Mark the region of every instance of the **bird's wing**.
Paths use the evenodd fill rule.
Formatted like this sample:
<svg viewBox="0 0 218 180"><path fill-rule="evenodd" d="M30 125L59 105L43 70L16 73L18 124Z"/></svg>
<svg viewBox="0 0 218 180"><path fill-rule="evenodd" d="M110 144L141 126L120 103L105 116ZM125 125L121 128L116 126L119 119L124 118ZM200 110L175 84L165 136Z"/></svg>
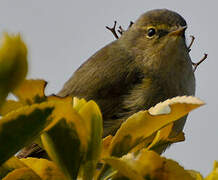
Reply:
<svg viewBox="0 0 218 180"><path fill-rule="evenodd" d="M102 111L104 115L104 119L110 118L106 116L111 116L115 113L116 109L120 109L121 104L123 96L128 93L130 89L134 87L134 84L139 82L141 78L141 73L139 69L135 67L134 59L127 51L119 46L116 41L115 41L103 48L95 54L84 63L79 68L65 84L63 88L58 95L61 96L65 96L70 95L79 97L88 100L93 99L99 104Z"/></svg>
<svg viewBox="0 0 218 180"><path fill-rule="evenodd" d="M110 96L119 96L119 94L122 94L132 81L137 81L135 74L138 73L135 67L133 69L134 63L133 64L134 59L124 49L117 47L116 41L103 48L95 54L84 63L78 69L72 76L65 84L63 88L58 94L60 96L72 95L81 97L90 98L103 96L105 97Z"/></svg>

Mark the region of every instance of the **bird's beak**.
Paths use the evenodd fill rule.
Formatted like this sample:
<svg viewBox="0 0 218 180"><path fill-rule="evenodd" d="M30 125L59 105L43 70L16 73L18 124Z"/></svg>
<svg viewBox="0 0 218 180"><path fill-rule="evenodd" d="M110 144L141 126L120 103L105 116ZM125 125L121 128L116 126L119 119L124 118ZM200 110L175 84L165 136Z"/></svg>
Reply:
<svg viewBox="0 0 218 180"><path fill-rule="evenodd" d="M187 28L187 26L184 26L180 27L177 29L169 33L170 36L183 36L185 32L185 31Z"/></svg>

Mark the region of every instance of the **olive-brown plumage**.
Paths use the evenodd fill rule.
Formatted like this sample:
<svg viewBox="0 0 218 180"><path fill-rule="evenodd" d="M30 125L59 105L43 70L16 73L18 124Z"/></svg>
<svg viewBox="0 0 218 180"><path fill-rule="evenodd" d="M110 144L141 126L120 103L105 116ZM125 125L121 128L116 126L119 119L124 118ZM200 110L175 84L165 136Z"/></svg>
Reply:
<svg viewBox="0 0 218 180"><path fill-rule="evenodd" d="M188 49L185 40L185 36L186 22L180 15L172 11L164 9L150 11L144 14L117 40L111 43L100 50L91 57L83 64L79 68L65 84L59 95L62 96L70 95L79 97L88 100L93 99L98 103L103 113L104 127L104 136L115 132L122 122L126 120L131 115L141 110L147 109L161 101L177 96L186 95L194 95L195 89L195 80ZM181 131L184 125L186 117L178 121L174 131L178 132Z"/></svg>

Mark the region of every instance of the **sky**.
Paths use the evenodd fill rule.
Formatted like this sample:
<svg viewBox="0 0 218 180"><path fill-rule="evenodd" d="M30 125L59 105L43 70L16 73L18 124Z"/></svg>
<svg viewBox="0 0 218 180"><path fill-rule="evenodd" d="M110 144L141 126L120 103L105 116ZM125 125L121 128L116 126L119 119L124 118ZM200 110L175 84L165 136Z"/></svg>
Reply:
<svg viewBox="0 0 218 180"><path fill-rule="evenodd" d="M154 0L150 1L144 0L112 0L108 1L104 0L81 1L71 0L21 0L17 1L7 0L0 0L0 32L21 33L23 38L28 46L29 54L29 71L28 78L37 78L44 79L49 82L46 91L47 95L58 92L75 70L92 55L97 51L115 39L105 26L112 26L114 21L117 20L119 25L127 27L130 21L134 21L143 13L151 9L166 8L178 12L186 19L188 26L186 33L187 38L187 42L190 42L190 35L194 35L196 39L194 43L190 54L193 61L197 62L203 57L204 53L208 53L208 57L206 61L199 66L195 73L196 79L196 96L206 102L206 105L190 113L184 130L186 137L185 142L175 144L168 149L164 154L164 156L174 159L187 169L194 169L206 176L212 169L213 161L218 159L218 144L217 93L218 92L217 75L218 62L217 45L218 14L216 1L196 1Z"/></svg>

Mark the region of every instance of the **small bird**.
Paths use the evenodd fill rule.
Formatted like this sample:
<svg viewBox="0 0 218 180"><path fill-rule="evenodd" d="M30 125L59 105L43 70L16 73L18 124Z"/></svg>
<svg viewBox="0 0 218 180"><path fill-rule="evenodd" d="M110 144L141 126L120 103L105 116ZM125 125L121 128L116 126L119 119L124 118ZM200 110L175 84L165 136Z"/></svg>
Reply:
<svg viewBox="0 0 218 180"><path fill-rule="evenodd" d="M130 116L138 111L148 109L158 103L165 100L176 96L191 95L195 95L195 77L191 59L189 55L189 48L186 44L185 33L187 26L186 21L178 13L165 9L158 9L149 11L140 16L138 20L126 31L122 31L121 37L101 49L92 56L74 72L72 76L65 84L63 89L57 94L62 97L69 95L96 101L102 111L103 117L103 125L104 130L103 137L116 132L122 123ZM187 115L174 123L172 136L176 136L183 129ZM26 153L24 151L24 157L35 153L35 151L28 151L28 147ZM34 156L43 152L36 147L36 153ZM158 150L160 153L167 148L167 145Z"/></svg>
<svg viewBox="0 0 218 180"><path fill-rule="evenodd" d="M187 26L186 21L178 13L165 9L150 10L139 17L139 18L127 31L123 32L120 38L101 49L92 56L83 64L79 68L65 84L63 88L58 95L63 96L69 95L96 101L103 113L104 137L110 134L114 134L123 122L130 116L138 111L148 109L158 103L165 100L176 96L191 95L195 95L195 78L191 59L189 55L189 49L186 44L185 33ZM174 127L175 135L182 131L186 118L186 116L175 123Z"/></svg>

